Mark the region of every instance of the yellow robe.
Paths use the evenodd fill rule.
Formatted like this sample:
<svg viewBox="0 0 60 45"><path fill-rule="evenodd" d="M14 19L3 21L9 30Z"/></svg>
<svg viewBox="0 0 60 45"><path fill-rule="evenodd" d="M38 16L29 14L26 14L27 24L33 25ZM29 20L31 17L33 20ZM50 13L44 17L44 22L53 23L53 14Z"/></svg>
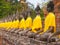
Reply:
<svg viewBox="0 0 60 45"><path fill-rule="evenodd" d="M0 28L7 28L8 26L7 27L8 22L3 22L5 23L0 23Z"/></svg>
<svg viewBox="0 0 60 45"><path fill-rule="evenodd" d="M2 22L2 27L5 28L7 28L7 23L9 22L4 22L3 24Z"/></svg>
<svg viewBox="0 0 60 45"><path fill-rule="evenodd" d="M45 32L50 28L48 27L53 26L54 28L54 32L56 32L56 27L55 16L52 12L50 12L45 19L45 21L44 32Z"/></svg>
<svg viewBox="0 0 60 45"><path fill-rule="evenodd" d="M5 27L5 23L0 23L0 28L4 28Z"/></svg>
<svg viewBox="0 0 60 45"><path fill-rule="evenodd" d="M0 27L1 29L1 24L2 24L0 21Z"/></svg>
<svg viewBox="0 0 60 45"><path fill-rule="evenodd" d="M12 27L10 28L18 28L19 22L19 20L14 20L12 23Z"/></svg>
<svg viewBox="0 0 60 45"><path fill-rule="evenodd" d="M7 30L10 24L9 23L9 22L5 22L4 25L4 26Z"/></svg>
<svg viewBox="0 0 60 45"><path fill-rule="evenodd" d="M22 29L26 29L25 23L25 19L23 17L19 23L19 28Z"/></svg>
<svg viewBox="0 0 60 45"><path fill-rule="evenodd" d="M38 30L38 28L42 29L42 23L40 15L37 15L35 19L33 21L32 32L35 32L36 34L37 31L33 29L37 28Z"/></svg>
<svg viewBox="0 0 60 45"><path fill-rule="evenodd" d="M25 22L26 26L26 28L32 28L32 18L30 17L28 17Z"/></svg>
<svg viewBox="0 0 60 45"><path fill-rule="evenodd" d="M12 21L8 22L7 23L6 26L7 24L6 29L10 29L12 26Z"/></svg>

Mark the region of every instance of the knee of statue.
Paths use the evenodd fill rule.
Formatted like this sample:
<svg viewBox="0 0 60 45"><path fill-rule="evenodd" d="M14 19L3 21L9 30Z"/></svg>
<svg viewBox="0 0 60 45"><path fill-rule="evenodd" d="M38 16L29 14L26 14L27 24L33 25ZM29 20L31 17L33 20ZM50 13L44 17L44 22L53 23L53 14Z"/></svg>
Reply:
<svg viewBox="0 0 60 45"><path fill-rule="evenodd" d="M56 38L54 37L50 39L50 42L56 42Z"/></svg>
<svg viewBox="0 0 60 45"><path fill-rule="evenodd" d="M40 38L40 34L36 35L35 34L35 38Z"/></svg>
<svg viewBox="0 0 60 45"><path fill-rule="evenodd" d="M40 34L36 35L35 34L34 39L40 40Z"/></svg>
<svg viewBox="0 0 60 45"><path fill-rule="evenodd" d="M27 35L30 35L31 34L30 30L28 33L27 31Z"/></svg>
<svg viewBox="0 0 60 45"><path fill-rule="evenodd" d="M47 38L46 37L42 35L41 37L40 35L40 41L47 41Z"/></svg>
<svg viewBox="0 0 60 45"><path fill-rule="evenodd" d="M29 39L30 38L34 38L35 37L35 33L31 32L32 33L28 34Z"/></svg>
<svg viewBox="0 0 60 45"><path fill-rule="evenodd" d="M43 41L47 41L47 38L50 36L48 35L50 34L46 33L42 35L40 35L40 40Z"/></svg>

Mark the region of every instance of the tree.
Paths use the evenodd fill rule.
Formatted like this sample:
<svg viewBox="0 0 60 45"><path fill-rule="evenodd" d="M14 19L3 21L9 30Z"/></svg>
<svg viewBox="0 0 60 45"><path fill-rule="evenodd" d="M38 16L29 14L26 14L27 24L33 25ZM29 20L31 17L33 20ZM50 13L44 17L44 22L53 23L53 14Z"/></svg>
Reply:
<svg viewBox="0 0 60 45"><path fill-rule="evenodd" d="M8 14L11 9L10 3L9 3L4 0L0 0L0 18L1 18L8 15Z"/></svg>

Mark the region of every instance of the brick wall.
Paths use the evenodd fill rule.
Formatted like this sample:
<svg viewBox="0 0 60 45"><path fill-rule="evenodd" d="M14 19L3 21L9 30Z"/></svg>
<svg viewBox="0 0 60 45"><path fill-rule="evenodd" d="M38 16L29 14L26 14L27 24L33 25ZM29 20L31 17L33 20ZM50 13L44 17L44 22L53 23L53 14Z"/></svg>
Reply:
<svg viewBox="0 0 60 45"><path fill-rule="evenodd" d="M58 8L60 5L60 0L53 0L55 5L55 9L54 10L56 17L56 21L57 29L60 29L60 12Z"/></svg>
<svg viewBox="0 0 60 45"><path fill-rule="evenodd" d="M0 45L2 45L2 37L0 35Z"/></svg>
<svg viewBox="0 0 60 45"><path fill-rule="evenodd" d="M56 21L57 29L60 29L60 13L56 12L58 13L55 13L56 17Z"/></svg>

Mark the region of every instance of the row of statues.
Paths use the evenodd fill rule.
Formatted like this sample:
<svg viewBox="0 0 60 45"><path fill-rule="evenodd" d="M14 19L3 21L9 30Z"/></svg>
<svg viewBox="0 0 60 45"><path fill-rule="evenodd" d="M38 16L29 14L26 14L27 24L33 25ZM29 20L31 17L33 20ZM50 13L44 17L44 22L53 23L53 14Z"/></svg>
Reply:
<svg viewBox="0 0 60 45"><path fill-rule="evenodd" d="M9 22L0 23L0 28L5 28L6 29L6 31L12 31L12 32L15 31L15 33L19 32L21 35L23 35L23 36L28 36L29 38L33 38L41 41L48 41L49 42L49 41L52 41L50 40L52 36L55 35L56 33L58 31L56 30L56 20L55 20L55 14L53 13L53 10L54 10L54 5L52 1L49 2L47 6L48 15L46 17L44 21L44 27L42 27L42 21L40 16L40 9L38 9L38 7L36 8L36 14L37 14L36 17L33 19L30 17L30 15L28 15L27 19L24 19L24 16L23 15L21 16L22 18L21 20L14 20ZM60 36L56 36L53 38L53 41L56 41L56 39ZM9 29L11 29L9 30ZM12 29L12 30L11 30ZM18 29L19 29L19 30Z"/></svg>

